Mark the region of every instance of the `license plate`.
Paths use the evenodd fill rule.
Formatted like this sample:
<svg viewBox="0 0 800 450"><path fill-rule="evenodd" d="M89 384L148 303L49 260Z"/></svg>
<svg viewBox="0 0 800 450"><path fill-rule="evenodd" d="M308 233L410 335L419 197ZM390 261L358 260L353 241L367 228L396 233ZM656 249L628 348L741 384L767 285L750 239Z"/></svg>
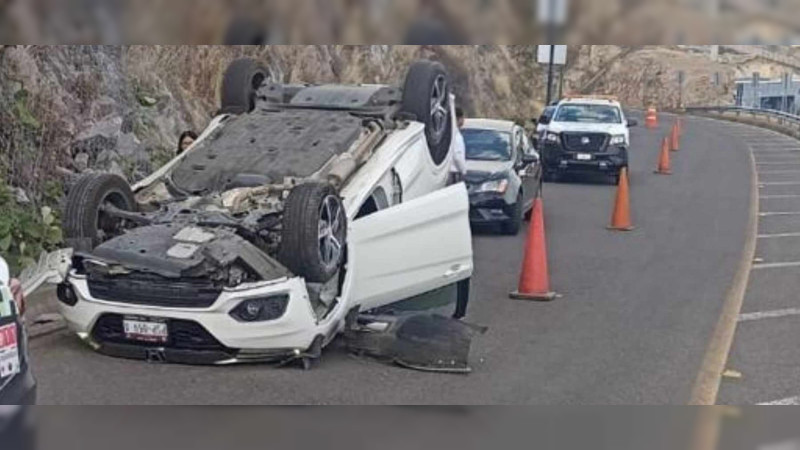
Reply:
<svg viewBox="0 0 800 450"><path fill-rule="evenodd" d="M165 343L168 338L168 332L167 323L163 321L150 320L137 318L123 318L123 327L126 338L132 340L154 343Z"/></svg>
<svg viewBox="0 0 800 450"><path fill-rule="evenodd" d="M592 155L590 154L583 153L579 153L577 154L576 155L576 159L582 161L587 161L592 160Z"/></svg>
<svg viewBox="0 0 800 450"><path fill-rule="evenodd" d="M4 378L15 375L20 372L20 360L18 346L18 341L17 328L16 324L7 325L0 328L0 378Z"/></svg>

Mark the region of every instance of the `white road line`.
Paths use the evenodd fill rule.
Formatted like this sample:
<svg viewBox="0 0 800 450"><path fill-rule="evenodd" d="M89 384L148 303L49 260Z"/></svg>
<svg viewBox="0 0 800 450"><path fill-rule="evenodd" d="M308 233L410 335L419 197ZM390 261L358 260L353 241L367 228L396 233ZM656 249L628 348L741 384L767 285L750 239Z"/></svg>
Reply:
<svg viewBox="0 0 800 450"><path fill-rule="evenodd" d="M761 186L769 186L788 185L800 185L800 181L779 181L777 182L759 182L760 187Z"/></svg>
<svg viewBox="0 0 800 450"><path fill-rule="evenodd" d="M770 239L781 238L796 237L800 237L800 232L793 232L791 233L784 233L766 234L762 234L757 236L758 239Z"/></svg>
<svg viewBox="0 0 800 450"><path fill-rule="evenodd" d="M800 261L793 262L768 263L753 264L752 269L755 270L774 269L785 268L789 268L800 267Z"/></svg>
<svg viewBox="0 0 800 450"><path fill-rule="evenodd" d="M800 396L796 397L793 397L766 403L760 403L756 406L796 406L800 405Z"/></svg>
<svg viewBox="0 0 800 450"><path fill-rule="evenodd" d="M759 175L780 174L800 174L800 170L772 170L770 171L761 171L760 170Z"/></svg>
<svg viewBox="0 0 800 450"><path fill-rule="evenodd" d="M790 149L786 148L786 149L756 150L753 151L754 154L759 156L764 155L787 156L800 152L800 149L794 148L796 149Z"/></svg>
<svg viewBox="0 0 800 450"><path fill-rule="evenodd" d="M785 166L790 165L800 165L800 162L757 162L756 164L757 166L774 165L781 165Z"/></svg>
<svg viewBox="0 0 800 450"><path fill-rule="evenodd" d="M781 310L767 311L741 314L739 317L739 322L747 322L765 319L779 318L792 316L796 316L800 315L800 308L790 308Z"/></svg>
<svg viewBox="0 0 800 450"><path fill-rule="evenodd" d="M767 212L759 213L759 217L765 217L784 216L795 216L800 215L800 212L796 212L785 211L781 212Z"/></svg>
<svg viewBox="0 0 800 450"><path fill-rule="evenodd" d="M779 199L800 198L800 194L779 194L775 195L764 195L759 197L760 200L777 199Z"/></svg>

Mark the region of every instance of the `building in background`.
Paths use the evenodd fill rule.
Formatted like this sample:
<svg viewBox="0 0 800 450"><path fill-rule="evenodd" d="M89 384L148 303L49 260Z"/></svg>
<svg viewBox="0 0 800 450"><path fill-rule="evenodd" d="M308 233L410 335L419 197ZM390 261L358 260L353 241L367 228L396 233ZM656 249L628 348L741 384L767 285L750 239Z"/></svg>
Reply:
<svg viewBox="0 0 800 450"><path fill-rule="evenodd" d="M800 112L800 78L793 76L789 78L760 79L756 84L752 77L736 79L736 105L739 106L784 111L793 114Z"/></svg>

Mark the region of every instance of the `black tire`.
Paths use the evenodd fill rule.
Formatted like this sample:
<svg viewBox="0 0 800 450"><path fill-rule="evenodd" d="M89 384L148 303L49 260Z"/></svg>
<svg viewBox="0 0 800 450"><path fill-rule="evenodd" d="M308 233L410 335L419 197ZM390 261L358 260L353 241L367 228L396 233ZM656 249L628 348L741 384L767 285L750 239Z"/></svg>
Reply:
<svg viewBox="0 0 800 450"><path fill-rule="evenodd" d="M450 87L449 77L445 68L441 63L425 60L412 63L406 76L403 90L402 111L413 115L417 120L425 125L425 133L431 157L436 165L441 164L446 158L449 151L452 137L452 114L449 101ZM434 112L432 99L439 99L436 103L438 107L436 112Z"/></svg>
<svg viewBox="0 0 800 450"><path fill-rule="evenodd" d="M544 181L551 182L557 182L560 180L561 176L559 172L555 171L546 171L543 173L543 177Z"/></svg>
<svg viewBox="0 0 800 450"><path fill-rule="evenodd" d="M531 220L533 209L535 205L532 205L528 210L524 212L524 219L527 223ZM539 184L538 186L538 190L536 194L536 197L542 197L543 195L543 188L544 184L543 182L543 178L540 178Z"/></svg>
<svg viewBox="0 0 800 450"><path fill-rule="evenodd" d="M309 282L324 283L331 279L338 271L343 261L346 250L346 237L347 221L342 201L334 187L326 183L306 183L294 187L284 203L281 244L278 259L293 273L304 278ZM337 254L327 253L323 255L324 251L331 249L323 244L332 244L331 240L327 238L323 241L320 236L321 222L327 220L331 226L330 236L338 243L339 250ZM328 216L326 206L336 210ZM339 221L334 225L337 216Z"/></svg>
<svg viewBox="0 0 800 450"><path fill-rule="evenodd" d="M250 112L255 108L256 96L259 87L265 82L271 79L271 73L260 62L249 58L236 59L229 65L224 74L221 89L221 97L220 112L227 114L240 114Z"/></svg>
<svg viewBox="0 0 800 450"><path fill-rule="evenodd" d="M520 231L523 220L523 208L524 198L521 191L518 195L517 200L512 206L510 219L501 224L501 229L504 234L513 236L517 235Z"/></svg>
<svg viewBox="0 0 800 450"><path fill-rule="evenodd" d="M628 150L626 149L622 149L621 154L622 162L621 167L628 168L629 166Z"/></svg>
<svg viewBox="0 0 800 450"><path fill-rule="evenodd" d="M65 205L63 226L65 239L77 249L86 251L90 250L106 240L122 233L126 224L123 220L115 219L104 215L100 210L103 204L109 203L120 209L133 212L137 211L137 205L132 191L126 180L119 175L107 173L90 173L80 178L71 189L67 197Z"/></svg>

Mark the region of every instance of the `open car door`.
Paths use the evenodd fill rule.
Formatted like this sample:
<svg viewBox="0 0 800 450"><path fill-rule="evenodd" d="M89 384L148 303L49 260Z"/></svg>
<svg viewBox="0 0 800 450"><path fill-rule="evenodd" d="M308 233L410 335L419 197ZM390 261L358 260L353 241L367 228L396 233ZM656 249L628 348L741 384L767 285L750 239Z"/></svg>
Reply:
<svg viewBox="0 0 800 450"><path fill-rule="evenodd" d="M360 311L366 311L434 290L468 278L472 275L473 267L468 195L464 184L460 183L390 208L382 210L352 222L349 237L348 271L352 271L352 306L360 306Z"/></svg>

